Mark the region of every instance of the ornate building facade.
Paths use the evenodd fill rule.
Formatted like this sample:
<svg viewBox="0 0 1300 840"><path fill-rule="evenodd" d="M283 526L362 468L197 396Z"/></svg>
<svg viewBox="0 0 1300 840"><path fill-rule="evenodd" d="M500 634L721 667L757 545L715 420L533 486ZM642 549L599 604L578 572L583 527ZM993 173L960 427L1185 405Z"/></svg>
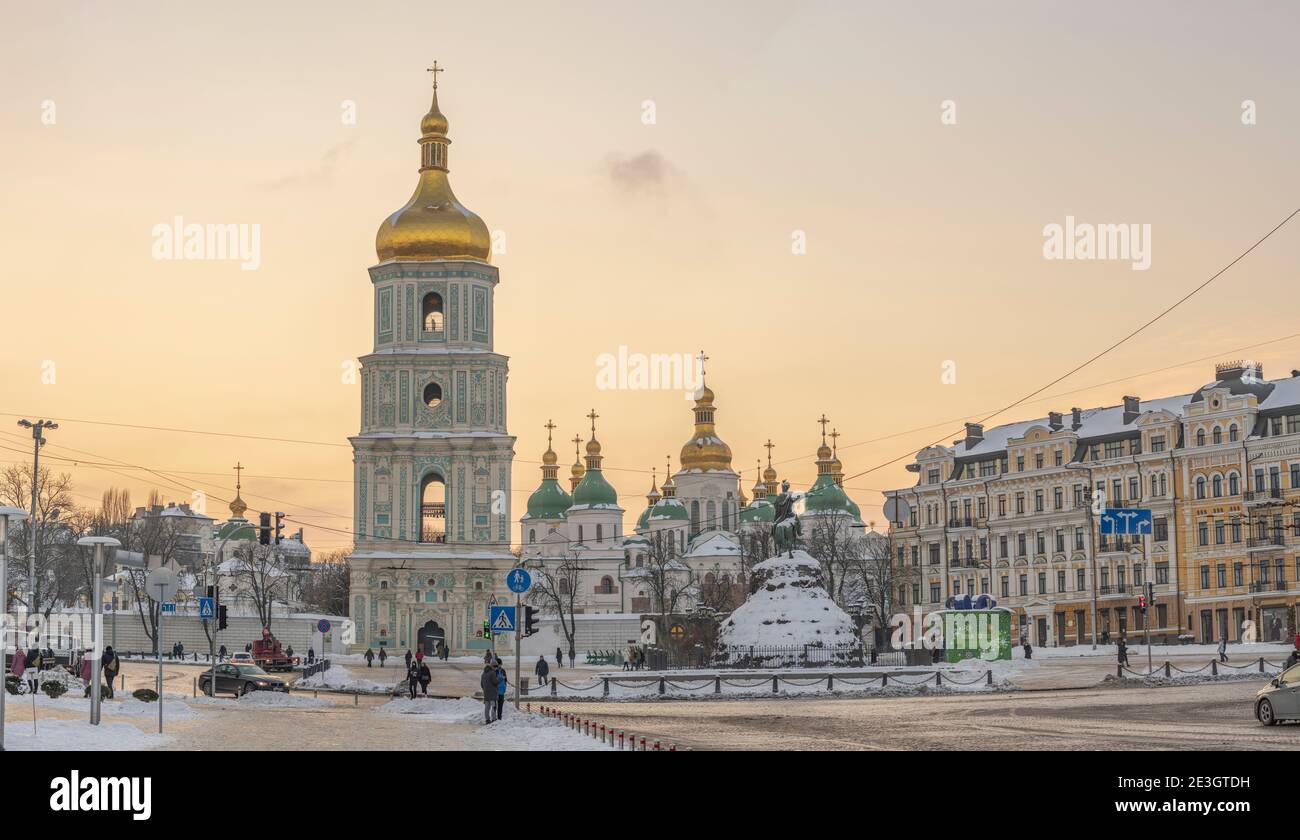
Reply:
<svg viewBox="0 0 1300 840"><path fill-rule="evenodd" d="M914 579L895 593L899 611L940 609L960 595L989 594L1016 615L1019 636L1041 647L1091 643L1094 625L1098 636L1139 638L1148 626L1157 640L1240 641L1252 631L1259 640L1283 640L1300 595L1300 372L1268 382L1257 365L1234 363L1216 367L1215 380L1192 393L1147 402L1130 395L1118 406L1073 411L989 429L969 423L964 439L922 450L908 468L919 476L914 486L885 493L907 503L907 516L891 524L894 563ZM1150 539L1101 536L1093 510L1096 497L1107 507L1151 508L1154 530ZM1154 584L1154 601L1144 616L1138 600L1148 582Z"/></svg>
<svg viewBox="0 0 1300 840"><path fill-rule="evenodd" d="M350 438L354 451L355 548L349 559L352 571L352 617L356 625L356 649L379 647L432 651L440 640L456 653L489 647L481 632L491 598L505 596L504 574L515 564L510 549L510 488L514 438L507 433L507 358L494 350L494 303L500 273L490 262L491 240L485 223L458 201L450 186L448 121L438 107L436 73L432 106L421 122L419 179L411 200L383 221L375 238L378 263L369 269L374 305L374 350L361 358L361 433Z"/></svg>

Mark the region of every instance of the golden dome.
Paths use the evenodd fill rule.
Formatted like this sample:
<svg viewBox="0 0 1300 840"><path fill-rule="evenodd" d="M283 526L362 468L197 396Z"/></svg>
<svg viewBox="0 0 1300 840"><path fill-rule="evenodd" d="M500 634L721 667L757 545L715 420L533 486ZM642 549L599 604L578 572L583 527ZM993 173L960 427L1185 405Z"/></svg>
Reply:
<svg viewBox="0 0 1300 840"><path fill-rule="evenodd" d="M697 393L694 410L695 429L694 436L683 445L680 454L680 462L683 470L709 471L730 471L732 455L730 447L717 436L715 426L714 392L705 385Z"/></svg>
<svg viewBox="0 0 1300 840"><path fill-rule="evenodd" d="M381 224L376 236L376 252L380 261L467 260L490 262L491 237L484 221L458 201L448 181L448 148L451 142L447 137L448 121L439 109L435 85L431 108L421 121L421 164L417 186L411 198Z"/></svg>
<svg viewBox="0 0 1300 840"><path fill-rule="evenodd" d="M600 455L601 451L601 445L597 439L593 438L587 442L585 449L588 455Z"/></svg>
<svg viewBox="0 0 1300 840"><path fill-rule="evenodd" d="M558 458L555 452L548 446L548 448L543 455L543 464L549 466L557 464Z"/></svg>
<svg viewBox="0 0 1300 840"><path fill-rule="evenodd" d="M828 461L832 455L832 449L823 442L817 451L817 459L823 461Z"/></svg>
<svg viewBox="0 0 1300 840"><path fill-rule="evenodd" d="M234 518L242 519L247 509L247 505L237 493L235 498L230 502L229 507Z"/></svg>
<svg viewBox="0 0 1300 840"><path fill-rule="evenodd" d="M764 482L769 483L775 481L777 478L777 472L770 464L763 472L763 476Z"/></svg>

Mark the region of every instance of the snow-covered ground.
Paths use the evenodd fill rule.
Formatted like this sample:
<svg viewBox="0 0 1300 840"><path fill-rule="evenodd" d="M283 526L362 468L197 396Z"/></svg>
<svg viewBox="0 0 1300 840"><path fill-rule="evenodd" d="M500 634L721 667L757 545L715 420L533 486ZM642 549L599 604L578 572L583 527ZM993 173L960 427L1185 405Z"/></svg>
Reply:
<svg viewBox="0 0 1300 840"><path fill-rule="evenodd" d="M8 722L5 728L5 749L12 751L135 751L153 749L170 742L170 736L147 732L129 723L121 722L103 722L98 726L91 726L86 720L40 719L37 726L37 734L33 736L31 722Z"/></svg>
<svg viewBox="0 0 1300 840"><path fill-rule="evenodd" d="M1100 645L1094 651L1089 643L1066 647L1034 647L1033 659L1090 657L1101 656L1116 659L1116 646L1113 640L1109 645ZM1267 659L1285 659L1293 649L1292 645L1265 643L1251 643L1247 644L1229 643L1226 652L1230 660L1245 658L1254 659L1263 656ZM1151 652L1153 657L1161 662L1171 657L1195 656L1204 657L1206 661L1217 656L1218 645L1190 644L1186 645L1152 645ZM1128 638L1128 651L1130 660L1136 660L1139 654L1145 658L1148 649L1139 636ZM1014 647L1013 659L1024 660L1023 647Z"/></svg>
<svg viewBox="0 0 1300 840"><path fill-rule="evenodd" d="M404 671L400 668L387 672L392 678L387 682L355 676L350 668L331 659L331 667L327 670L295 682L294 688L318 688L338 691L388 695L392 692L396 683L404 678ZM380 670L376 675L384 674L384 670Z"/></svg>
<svg viewBox="0 0 1300 840"><path fill-rule="evenodd" d="M329 700L275 691L254 691L240 698L211 697L201 696L189 699L188 703L197 707L254 708L320 708L332 705Z"/></svg>

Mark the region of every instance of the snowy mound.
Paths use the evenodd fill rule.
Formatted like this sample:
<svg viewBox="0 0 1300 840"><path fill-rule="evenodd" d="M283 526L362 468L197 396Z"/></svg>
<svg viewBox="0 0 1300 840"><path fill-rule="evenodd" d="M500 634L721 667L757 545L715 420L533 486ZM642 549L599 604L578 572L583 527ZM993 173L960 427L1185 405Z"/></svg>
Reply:
<svg viewBox="0 0 1300 840"><path fill-rule="evenodd" d="M753 573L761 582L744 604L735 610L719 630L718 646L722 654L732 659L744 655L751 648L857 647L859 640L854 622L833 600L822 585L819 563L810 555L797 549L791 557L781 556L768 559L753 567Z"/></svg>

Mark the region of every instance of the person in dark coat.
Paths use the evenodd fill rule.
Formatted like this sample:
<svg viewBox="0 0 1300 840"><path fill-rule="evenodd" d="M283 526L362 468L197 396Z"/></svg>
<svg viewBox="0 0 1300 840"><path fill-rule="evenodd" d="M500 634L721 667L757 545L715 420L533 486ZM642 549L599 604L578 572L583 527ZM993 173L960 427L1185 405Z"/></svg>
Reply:
<svg viewBox="0 0 1300 840"><path fill-rule="evenodd" d="M372 667L372 662L374 658L374 653L369 647L363 655L368 667Z"/></svg>
<svg viewBox="0 0 1300 840"><path fill-rule="evenodd" d="M246 644L245 651L247 653L251 653L252 651L252 644L251 642Z"/></svg>
<svg viewBox="0 0 1300 840"><path fill-rule="evenodd" d="M227 657L227 647L223 644L218 647L218 655L219 661L224 661Z"/></svg>
<svg viewBox="0 0 1300 840"><path fill-rule="evenodd" d="M381 647L378 656L381 669L384 665L388 656L386 652L386 648Z"/></svg>
<svg viewBox="0 0 1300 840"><path fill-rule="evenodd" d="M557 665L557 670L562 669L563 667L563 655L560 647L557 646L556 653L555 653Z"/></svg>
<svg viewBox="0 0 1300 840"><path fill-rule="evenodd" d="M1127 666L1129 663L1127 653L1127 645L1125 637L1121 636L1117 643L1117 659L1119 664Z"/></svg>
<svg viewBox="0 0 1300 840"><path fill-rule="evenodd" d="M407 668L409 669L413 658L413 655L410 649L406 649L404 656L404 661Z"/></svg>
<svg viewBox="0 0 1300 840"><path fill-rule="evenodd" d="M534 671L541 686L546 686L549 672L549 666L544 656L539 656L538 660L535 666Z"/></svg>
<svg viewBox="0 0 1300 840"><path fill-rule="evenodd" d="M309 647L307 654L307 660L308 664L314 664L315 660L315 654L314 647Z"/></svg>
<svg viewBox="0 0 1300 840"><path fill-rule="evenodd" d="M497 720L502 719L508 684L507 675L500 658L496 658L495 663L497 669L498 685L498 690L496 710L496 716Z"/></svg>
<svg viewBox="0 0 1300 840"><path fill-rule="evenodd" d="M1032 660L1033 649L1028 639L1026 639L1023 644L1025 659L1028 660Z"/></svg>
<svg viewBox="0 0 1300 840"><path fill-rule="evenodd" d="M484 703L485 724L490 724L493 720L493 714L496 707L496 702L498 694L498 678L495 664L490 662L484 664L480 682Z"/></svg>
<svg viewBox="0 0 1300 840"><path fill-rule="evenodd" d="M409 696L410 699L415 699L417 686L419 682L419 668L413 664L408 664L407 669L407 681Z"/></svg>
<svg viewBox="0 0 1300 840"><path fill-rule="evenodd" d="M182 642L178 642L177 644L178 658L183 660L185 655L184 646Z"/></svg>
<svg viewBox="0 0 1300 840"><path fill-rule="evenodd" d="M1110 645L1110 635L1108 630L1104 630L1101 636L1101 643L1104 645Z"/></svg>
<svg viewBox="0 0 1300 840"><path fill-rule="evenodd" d="M575 667L576 652L571 648L569 652L569 662L570 668Z"/></svg>
<svg viewBox="0 0 1300 840"><path fill-rule="evenodd" d="M1219 662L1224 663L1228 662L1228 658L1226 654L1227 642L1227 637L1225 633L1221 638L1218 645L1218 654Z"/></svg>
<svg viewBox="0 0 1300 840"><path fill-rule="evenodd" d="M106 646L101 658L101 667L108 690L109 699L113 699L114 695L114 681L120 670L120 662L112 646Z"/></svg>
<svg viewBox="0 0 1300 840"><path fill-rule="evenodd" d="M421 661L416 662L417 674L417 679L420 685L423 696L428 696L428 687L431 681L431 672L427 664Z"/></svg>

